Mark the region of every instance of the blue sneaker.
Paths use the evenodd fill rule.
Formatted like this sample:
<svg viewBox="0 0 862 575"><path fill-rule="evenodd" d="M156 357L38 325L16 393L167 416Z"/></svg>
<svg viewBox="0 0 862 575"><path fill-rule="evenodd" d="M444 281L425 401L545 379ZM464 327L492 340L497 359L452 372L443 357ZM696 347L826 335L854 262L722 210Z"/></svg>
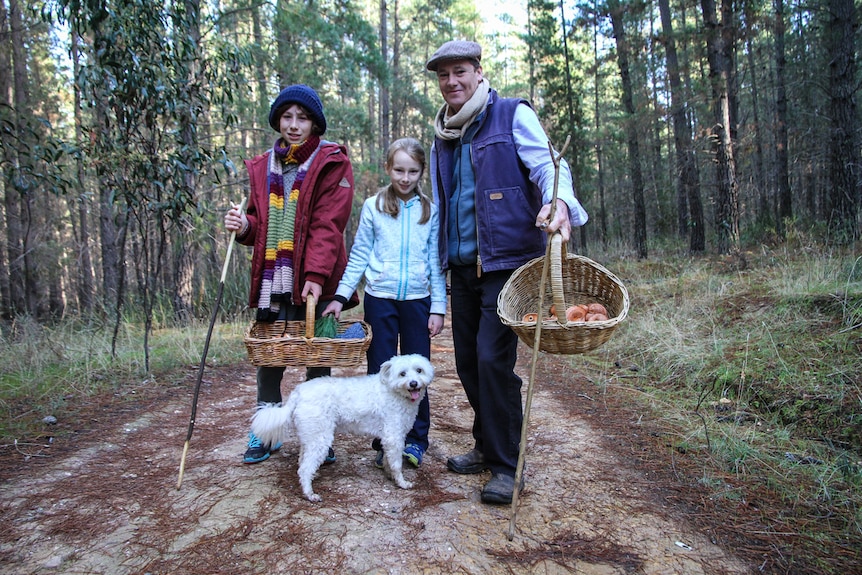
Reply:
<svg viewBox="0 0 862 575"><path fill-rule="evenodd" d="M253 433L249 431L249 439L247 449L243 457L243 463L250 464L258 463L264 461L269 458L272 452L281 448L282 443L278 442L275 446L263 445L259 438Z"/></svg>
<svg viewBox="0 0 862 575"><path fill-rule="evenodd" d="M403 452L403 457L414 467L418 468L421 464L424 453L424 450L419 445L410 443L406 445Z"/></svg>

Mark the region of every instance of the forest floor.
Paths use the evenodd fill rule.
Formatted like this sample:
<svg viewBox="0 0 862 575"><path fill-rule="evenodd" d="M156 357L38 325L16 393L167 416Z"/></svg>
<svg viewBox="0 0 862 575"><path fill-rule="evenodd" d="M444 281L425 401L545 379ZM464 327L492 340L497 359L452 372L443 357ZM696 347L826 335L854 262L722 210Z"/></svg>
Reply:
<svg viewBox="0 0 862 575"><path fill-rule="evenodd" d="M314 488L324 499L316 505L301 498L296 475L297 445L288 444L267 461L253 466L241 464L255 391L254 368L248 364L206 368L182 484L177 490L179 464L186 435L197 366L190 366L184 382L118 387L118 393L81 407L76 421L60 421L39 440L0 448L0 572L12 574L125 574L404 573L575 573L583 575L648 574L738 574L755 572L765 561L722 516L701 503L707 498L670 450L659 426L619 394L608 393L590 382L588 374L574 372L564 356L539 355L526 452L526 483L515 518L514 538L508 538L512 507L482 505L479 491L489 475L460 476L446 471L446 457L471 449L472 413L456 376L449 328L431 343L437 375L430 389L432 411L431 446L421 467L405 471L415 488L400 490L374 466L370 439L336 436L337 463L321 467ZM521 344L518 371L527 389L532 351ZM298 369L286 370L285 390L303 377Z"/></svg>

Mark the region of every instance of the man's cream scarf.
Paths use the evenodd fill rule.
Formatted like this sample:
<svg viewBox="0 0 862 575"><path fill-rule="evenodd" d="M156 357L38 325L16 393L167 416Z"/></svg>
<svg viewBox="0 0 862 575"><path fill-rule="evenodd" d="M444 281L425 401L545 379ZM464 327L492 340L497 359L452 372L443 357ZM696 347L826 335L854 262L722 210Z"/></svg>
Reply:
<svg viewBox="0 0 862 575"><path fill-rule="evenodd" d="M486 108L490 91L489 83L482 77L474 93L468 101L464 103L460 110L453 115L449 117L449 106L445 103L437 113L434 124L436 135L443 140L452 140L460 138L462 134L462 129L470 125Z"/></svg>

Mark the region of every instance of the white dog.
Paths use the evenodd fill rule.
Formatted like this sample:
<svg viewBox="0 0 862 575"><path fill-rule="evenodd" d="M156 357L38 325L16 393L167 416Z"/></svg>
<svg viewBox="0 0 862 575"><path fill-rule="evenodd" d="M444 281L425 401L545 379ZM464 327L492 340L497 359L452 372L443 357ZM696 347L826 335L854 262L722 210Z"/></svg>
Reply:
<svg viewBox="0 0 862 575"><path fill-rule="evenodd" d="M282 405L270 404L259 407L252 419L252 432L265 444L275 445L292 432L298 438L300 445L298 474L304 497L313 502L322 500L312 489L313 477L325 459L336 432L359 434L380 438L385 453L384 466L386 472L400 488L409 489L413 484L405 480L402 471L402 455L405 445L405 437L414 424L420 402L434 375L434 368L425 357L416 354L393 357L383 364L378 374L353 377L322 377L305 382L297 386Z"/></svg>

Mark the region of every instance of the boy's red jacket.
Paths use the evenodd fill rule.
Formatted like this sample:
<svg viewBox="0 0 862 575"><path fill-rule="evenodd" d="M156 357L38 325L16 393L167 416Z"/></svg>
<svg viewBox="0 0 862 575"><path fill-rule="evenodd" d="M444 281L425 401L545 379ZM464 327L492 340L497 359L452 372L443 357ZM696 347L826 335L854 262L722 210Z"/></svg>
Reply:
<svg viewBox="0 0 862 575"><path fill-rule="evenodd" d="M292 297L295 305L302 305L301 296L302 287L307 280L323 285L321 301L332 300L346 265L347 259L344 234L352 209L354 190L353 171L345 147L331 142L323 142L311 164L301 186L296 211L294 238L294 283ZM269 210L268 169L270 151L245 162L250 178L250 195L246 213L250 225L245 234L236 238L236 242L253 247L249 306L255 309L258 305L263 272ZM359 303L356 294L345 308Z"/></svg>

